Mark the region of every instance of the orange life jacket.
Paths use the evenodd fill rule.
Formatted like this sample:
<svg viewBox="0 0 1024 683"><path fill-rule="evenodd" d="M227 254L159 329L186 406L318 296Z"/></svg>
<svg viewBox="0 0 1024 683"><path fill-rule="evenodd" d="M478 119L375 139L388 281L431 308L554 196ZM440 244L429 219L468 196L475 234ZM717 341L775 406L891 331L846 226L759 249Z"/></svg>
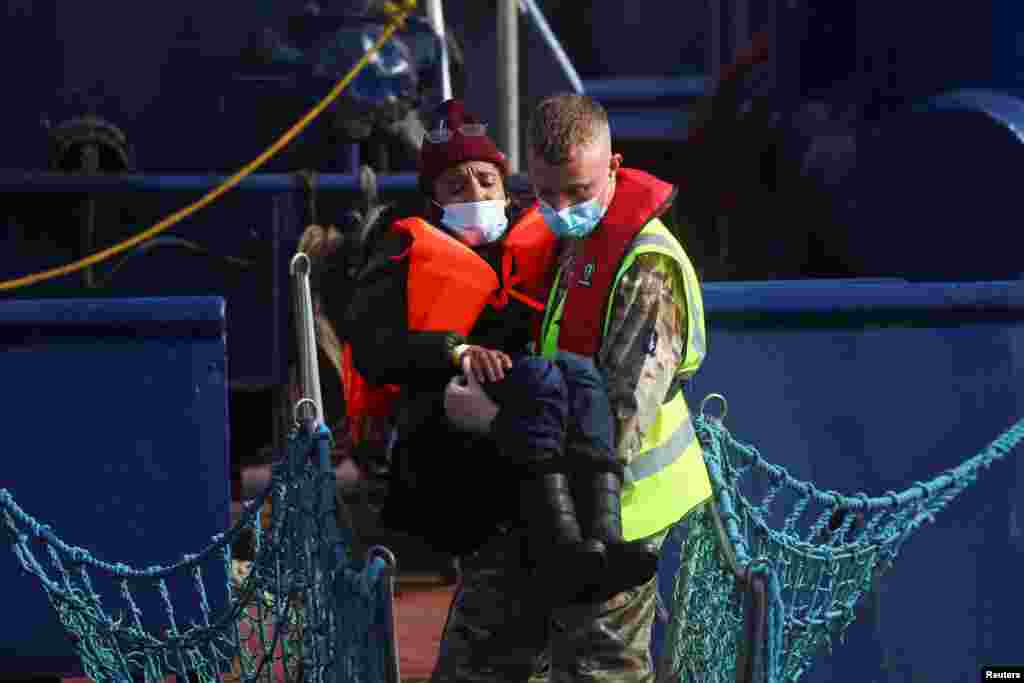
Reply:
<svg viewBox="0 0 1024 683"><path fill-rule="evenodd" d="M558 344L560 349L590 356L598 352L602 338L604 317L614 278L630 244L647 223L663 213L675 198L675 187L645 172L636 169L620 168L616 176L615 194L606 214L594 232L582 241L582 249L573 266L573 273L567 273L567 292L559 329Z"/></svg>
<svg viewBox="0 0 1024 683"><path fill-rule="evenodd" d="M556 239L545 224L539 210L534 205L521 217L504 238L500 280L494 269L473 250L420 218L407 218L395 222L390 228L411 238L410 246L393 260L408 259L407 302L408 327L410 331L453 331L467 337L486 306L501 310L514 298L539 311L543 310L554 262ZM359 375L352 362L351 346L345 342L342 355L342 380L353 443L359 443L365 436L368 419L391 416L400 389L397 385L372 385Z"/></svg>

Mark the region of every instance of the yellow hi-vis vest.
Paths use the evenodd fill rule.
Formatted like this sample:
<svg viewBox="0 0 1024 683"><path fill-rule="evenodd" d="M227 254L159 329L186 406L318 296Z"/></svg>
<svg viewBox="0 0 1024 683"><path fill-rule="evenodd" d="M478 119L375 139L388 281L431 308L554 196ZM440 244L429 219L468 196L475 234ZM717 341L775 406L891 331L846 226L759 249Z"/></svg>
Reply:
<svg viewBox="0 0 1024 683"><path fill-rule="evenodd" d="M654 422L644 435L640 450L627 466L622 498L623 535L628 540L643 538L664 530L711 496L712 490L701 447L694 430L689 409L682 391L677 388L680 382L673 382L674 396L660 407ZM659 253L672 258L678 265L686 282L688 323L683 360L677 371L677 379L685 381L697 371L706 354L706 334L700 285L691 262L680 244L659 218L647 223L632 241L614 277L612 291L616 291L622 276L640 254ZM542 356L550 358L558 351L558 336L565 297L556 302L558 287L552 287L540 336ZM607 333L615 297L609 297L601 336ZM561 268L554 281L561 281Z"/></svg>

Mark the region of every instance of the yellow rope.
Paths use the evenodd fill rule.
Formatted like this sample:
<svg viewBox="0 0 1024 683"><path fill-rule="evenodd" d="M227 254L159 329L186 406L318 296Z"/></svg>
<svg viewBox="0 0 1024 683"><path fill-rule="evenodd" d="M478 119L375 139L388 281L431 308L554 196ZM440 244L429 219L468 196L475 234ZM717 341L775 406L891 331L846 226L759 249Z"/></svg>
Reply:
<svg viewBox="0 0 1024 683"><path fill-rule="evenodd" d="M391 16L381 36L375 43L321 101L259 156L221 184L192 204L168 216L150 228L122 242L75 262L48 270L0 282L0 291L21 288L54 278L75 272L108 259L149 239L171 227L214 201L234 187L243 179L262 166L287 145L334 101L348 85L369 62L372 57L403 23L406 18L416 7L417 0L384 3L384 11Z"/></svg>

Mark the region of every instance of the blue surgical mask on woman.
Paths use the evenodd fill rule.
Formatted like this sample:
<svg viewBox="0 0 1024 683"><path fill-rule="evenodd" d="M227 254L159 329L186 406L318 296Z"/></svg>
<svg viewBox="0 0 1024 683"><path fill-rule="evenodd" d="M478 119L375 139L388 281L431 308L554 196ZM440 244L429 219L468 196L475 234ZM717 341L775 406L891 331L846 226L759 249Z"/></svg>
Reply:
<svg viewBox="0 0 1024 683"><path fill-rule="evenodd" d="M438 204L442 211L441 224L452 231L459 240L470 246L492 243L502 237L508 227L508 218L506 214L506 200L487 200L474 202L455 203L442 206Z"/></svg>
<svg viewBox="0 0 1024 683"><path fill-rule="evenodd" d="M539 201L541 214L551 231L558 237L582 238L590 234L602 220L608 209L607 205L602 203L601 195L557 211L543 200ZM606 194L613 182L611 176L602 195Z"/></svg>

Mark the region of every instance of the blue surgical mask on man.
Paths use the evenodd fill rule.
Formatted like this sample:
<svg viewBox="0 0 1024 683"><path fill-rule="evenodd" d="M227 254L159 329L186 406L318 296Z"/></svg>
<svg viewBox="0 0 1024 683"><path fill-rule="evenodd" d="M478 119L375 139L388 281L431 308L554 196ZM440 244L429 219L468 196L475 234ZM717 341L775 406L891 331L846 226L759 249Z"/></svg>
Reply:
<svg viewBox="0 0 1024 683"><path fill-rule="evenodd" d="M540 212L550 230L559 238L566 237L578 239L585 237L591 233L601 221L608 210L608 206L602 202L602 196L606 194L614 181L611 176L601 195L557 211L543 200L539 201Z"/></svg>
<svg viewBox="0 0 1024 683"><path fill-rule="evenodd" d="M452 231L459 240L471 247L494 242L503 237L508 225L508 218L506 214L506 200L486 200L484 201L456 203L440 206L443 212L441 219L442 225Z"/></svg>

